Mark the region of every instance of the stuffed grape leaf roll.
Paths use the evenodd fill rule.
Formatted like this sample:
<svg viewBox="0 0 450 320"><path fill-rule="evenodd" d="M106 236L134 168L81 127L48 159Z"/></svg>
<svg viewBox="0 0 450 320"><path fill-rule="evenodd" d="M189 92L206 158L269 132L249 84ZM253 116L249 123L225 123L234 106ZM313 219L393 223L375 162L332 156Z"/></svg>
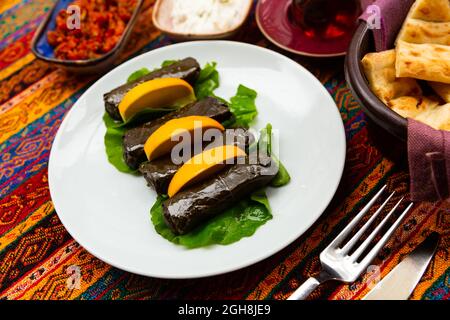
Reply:
<svg viewBox="0 0 450 320"><path fill-rule="evenodd" d="M158 78L180 78L186 81L192 85L194 85L200 74L200 64L193 58L189 57L149 73L131 82L120 86L107 93L104 94L105 109L111 118L118 121L122 121L122 118L119 112L118 106L127 92L141 83Z"/></svg>
<svg viewBox="0 0 450 320"><path fill-rule="evenodd" d="M218 99L211 97L201 100L190 104L180 109L165 115L162 117L146 123L140 126L127 130L124 136L123 142L124 158L126 164L133 169L137 169L141 163L147 160L144 150L144 145L146 141L152 133L169 120L190 116L198 115L199 116L206 116L218 121L218 122L222 122L231 118L232 114L228 106L223 102Z"/></svg>
<svg viewBox="0 0 450 320"><path fill-rule="evenodd" d="M255 163L247 159L246 164L236 164L221 172L215 177L195 185L186 190L180 192L169 198L163 202L163 214L165 222L175 234L183 234L187 233L204 221L213 217L221 213L246 196L256 190L268 185L278 172L278 167L275 162L271 157L260 155Z"/></svg>
<svg viewBox="0 0 450 320"><path fill-rule="evenodd" d="M150 161L144 162L140 165L139 170L143 175L150 187L154 188L158 194L167 194L167 190L171 180L177 171L182 165L183 163L175 164L170 155ZM244 150L248 150L248 148L255 140L253 134L242 128L237 128L233 129L227 129L225 132L221 133L220 139L217 139L211 142L205 142L201 151L218 146L228 144L237 146ZM192 146L191 151L192 156L197 154Z"/></svg>

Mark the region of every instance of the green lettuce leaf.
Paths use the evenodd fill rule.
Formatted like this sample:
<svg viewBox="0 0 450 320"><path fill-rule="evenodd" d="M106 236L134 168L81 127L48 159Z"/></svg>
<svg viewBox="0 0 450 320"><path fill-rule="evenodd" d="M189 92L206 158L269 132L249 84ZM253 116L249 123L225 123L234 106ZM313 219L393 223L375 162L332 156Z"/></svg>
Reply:
<svg viewBox="0 0 450 320"><path fill-rule="evenodd" d="M271 180L270 186L278 188L283 186L289 183L291 179L290 175L285 167L279 160L276 156L272 155L272 159L276 162L278 166L278 170L277 174L272 181Z"/></svg>
<svg viewBox="0 0 450 320"><path fill-rule="evenodd" d="M169 66L179 61L180 60L165 60L161 65L161 67L164 67Z"/></svg>
<svg viewBox="0 0 450 320"><path fill-rule="evenodd" d="M273 155L272 154L272 124L268 123L265 128L261 129L260 131L260 135L258 140L257 145L259 152L263 152L269 156Z"/></svg>
<svg viewBox="0 0 450 320"><path fill-rule="evenodd" d="M195 248L207 246L215 244L226 245L236 242L243 238L253 235L258 228L272 218L269 202L264 190L258 190L253 193L247 198L240 201L232 207L221 214L211 219L187 234L183 235L175 235L164 222L162 203L167 197L159 196L151 209L151 220L157 233L166 239L176 244L182 245L188 248Z"/></svg>
<svg viewBox="0 0 450 320"><path fill-rule="evenodd" d="M260 148L265 148L268 155L270 155L275 162L278 166L278 170L277 174L271 182L269 186L276 187L281 187L289 183L291 178L287 170L278 158L272 151L272 125L267 123L266 128L264 128L261 132L260 138L258 142Z"/></svg>
<svg viewBox="0 0 450 320"><path fill-rule="evenodd" d="M130 75L127 79L127 83L128 83L132 82L145 75L151 72L150 71L150 70L144 67L140 69L135 71L131 74Z"/></svg>
<svg viewBox="0 0 450 320"><path fill-rule="evenodd" d="M236 93L230 100L228 104L233 115L234 115L234 119L232 119L224 124L227 127L240 127L249 128L251 124L257 115L258 114L255 102L257 95L256 91L245 86L241 84L238 88Z"/></svg>
<svg viewBox="0 0 450 320"><path fill-rule="evenodd" d="M144 67L144 68L137 70L128 76L127 83L132 82L142 77L151 72L150 70ZM162 68L169 66L172 64L173 64L179 60L165 60L161 65ZM160 68L156 68L152 70L154 71Z"/></svg>
<svg viewBox="0 0 450 320"><path fill-rule="evenodd" d="M207 63L201 70L200 74L198 79L194 85L194 89L196 96L198 100L211 96L215 96L214 94L214 90L219 87L219 74L216 68L217 64L216 62Z"/></svg>
<svg viewBox="0 0 450 320"><path fill-rule="evenodd" d="M276 155L272 153L272 124L267 124L265 128L260 131L260 136L258 142L253 144L250 148L250 152L254 152L256 147L258 148L258 152L262 152L272 157L272 159L276 162L278 166L278 170L277 174L271 182L269 186L276 187L281 187L289 183L291 179L289 173L285 167L277 157Z"/></svg>
<svg viewBox="0 0 450 320"><path fill-rule="evenodd" d="M127 82L128 83L132 82L145 75L151 72L148 68L144 67L140 69L135 71L128 77ZM161 67L165 67L177 62L179 60L165 60L161 65ZM152 71L159 69L160 68L156 68Z"/></svg>
<svg viewBox="0 0 450 320"><path fill-rule="evenodd" d="M107 156L109 162L121 172L135 174L137 170L133 170L124 162L123 155L122 138L125 132L126 128L122 126L118 126L116 122L106 113L102 116L107 130L104 138L104 142Z"/></svg>

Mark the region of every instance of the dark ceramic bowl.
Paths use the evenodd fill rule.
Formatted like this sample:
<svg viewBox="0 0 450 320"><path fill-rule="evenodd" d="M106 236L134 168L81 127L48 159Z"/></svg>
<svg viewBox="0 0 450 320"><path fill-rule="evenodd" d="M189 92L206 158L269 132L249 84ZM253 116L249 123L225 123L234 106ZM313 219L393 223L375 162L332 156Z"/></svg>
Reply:
<svg viewBox="0 0 450 320"><path fill-rule="evenodd" d="M38 59L45 61L58 66L75 73L98 73L106 70L112 67L114 62L122 51L130 35L135 22L144 0L137 0L136 8L121 37L113 49L101 56L96 58L84 60L65 60L54 57L54 50L47 40L47 32L55 29L55 23L56 17L59 11L68 7L74 0L58 0L50 12L38 28L32 40L31 49Z"/></svg>
<svg viewBox="0 0 450 320"><path fill-rule="evenodd" d="M373 121L396 137L402 140L406 140L407 134L407 120L396 113L386 106L371 90L364 73L361 61L365 54L371 52L375 52L373 36L365 21L361 21L354 34L347 53L345 65L345 74L348 85L354 96L365 112Z"/></svg>

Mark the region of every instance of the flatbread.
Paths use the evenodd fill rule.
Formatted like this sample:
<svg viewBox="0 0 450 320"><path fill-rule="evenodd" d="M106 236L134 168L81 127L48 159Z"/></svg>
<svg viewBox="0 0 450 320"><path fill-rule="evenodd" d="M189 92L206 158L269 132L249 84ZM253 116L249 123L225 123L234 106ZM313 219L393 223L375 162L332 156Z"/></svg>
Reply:
<svg viewBox="0 0 450 320"><path fill-rule="evenodd" d="M405 118L411 118L424 123L438 130L450 130L450 103L443 105L439 105L439 101L433 97L409 97L405 96L394 99L388 102L388 106L394 111Z"/></svg>
<svg viewBox="0 0 450 320"><path fill-rule="evenodd" d="M450 0L417 0L412 6L405 21L407 21L410 19L417 19L426 21L439 22L450 22Z"/></svg>
<svg viewBox="0 0 450 320"><path fill-rule="evenodd" d="M450 131L450 103L443 105L434 107L418 115L415 119L424 123L438 130L445 130Z"/></svg>
<svg viewBox="0 0 450 320"><path fill-rule="evenodd" d="M411 43L422 44L427 43L445 45L450 45L450 22L432 22L415 19L406 20L397 38L396 42L403 41Z"/></svg>
<svg viewBox="0 0 450 320"><path fill-rule="evenodd" d="M386 103L392 99L402 96L417 96L422 94L421 89L416 80L405 78L396 78L395 73L395 56L396 58L395 50L382 51L384 52L370 53L366 54L362 60L362 64L371 89L380 100Z"/></svg>
<svg viewBox="0 0 450 320"><path fill-rule="evenodd" d="M397 37L395 53L391 50L378 53L367 54L362 61L363 66L372 91L391 109L405 118L413 118L439 130L450 130L450 0L417 0L412 6ZM416 79L427 80L430 86L439 96L424 96L422 91ZM441 105L443 100L448 104Z"/></svg>
<svg viewBox="0 0 450 320"><path fill-rule="evenodd" d="M395 61L396 77L402 77L413 78L437 82L450 83L450 46L446 46L434 44L413 44L402 41L398 41L396 48L396 63Z"/></svg>
<svg viewBox="0 0 450 320"><path fill-rule="evenodd" d="M387 103L387 106L397 113L405 118L411 118L416 119L421 114L430 110L434 108L439 105L439 101L432 97L418 97L404 96L392 100Z"/></svg>
<svg viewBox="0 0 450 320"><path fill-rule="evenodd" d="M429 82L429 84L434 91L442 98L445 102L450 103L450 84L441 83L437 82Z"/></svg>

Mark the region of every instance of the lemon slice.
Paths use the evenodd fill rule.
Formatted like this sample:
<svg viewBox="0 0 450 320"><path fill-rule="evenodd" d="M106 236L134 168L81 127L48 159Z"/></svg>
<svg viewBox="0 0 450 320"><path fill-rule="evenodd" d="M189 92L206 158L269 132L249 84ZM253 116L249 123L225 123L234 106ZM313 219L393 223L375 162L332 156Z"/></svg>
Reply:
<svg viewBox="0 0 450 320"><path fill-rule="evenodd" d="M158 78L141 83L126 93L118 107L120 114L125 123L138 113L146 109L174 106L178 107L186 105L188 103L195 101L195 94L191 85L187 82L178 78Z"/></svg>
<svg viewBox="0 0 450 320"><path fill-rule="evenodd" d="M180 143L176 137L178 137L187 133L192 137L194 130L201 129L202 133L206 130L215 128L221 131L225 130L223 126L220 123L213 119L205 116L190 116L186 117L170 120L153 132L153 133L147 140L144 146L144 150L148 160L152 160L168 153L169 153L176 144Z"/></svg>
<svg viewBox="0 0 450 320"><path fill-rule="evenodd" d="M236 146L230 145L225 145L206 150L201 153L196 155L180 167L170 182L168 189L168 193L169 197L173 197L176 193L186 186L191 185L206 179L215 173L223 169L226 165L235 163L235 161L229 161L231 160L246 156L246 152Z"/></svg>

